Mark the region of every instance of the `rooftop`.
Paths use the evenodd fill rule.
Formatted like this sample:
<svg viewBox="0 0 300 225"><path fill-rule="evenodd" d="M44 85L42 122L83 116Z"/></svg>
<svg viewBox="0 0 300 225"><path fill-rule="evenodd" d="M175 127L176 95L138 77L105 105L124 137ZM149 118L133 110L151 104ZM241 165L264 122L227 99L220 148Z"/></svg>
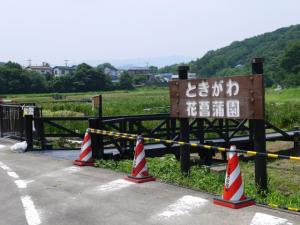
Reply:
<svg viewBox="0 0 300 225"><path fill-rule="evenodd" d="M27 67L25 68L27 69L53 69L49 66L29 66Z"/></svg>
<svg viewBox="0 0 300 225"><path fill-rule="evenodd" d="M142 71L146 70L149 70L149 67L132 67L127 70L144 70Z"/></svg>
<svg viewBox="0 0 300 225"><path fill-rule="evenodd" d="M74 67L62 66L57 66L53 67L53 69L57 69L56 68L64 70L74 70L75 68Z"/></svg>

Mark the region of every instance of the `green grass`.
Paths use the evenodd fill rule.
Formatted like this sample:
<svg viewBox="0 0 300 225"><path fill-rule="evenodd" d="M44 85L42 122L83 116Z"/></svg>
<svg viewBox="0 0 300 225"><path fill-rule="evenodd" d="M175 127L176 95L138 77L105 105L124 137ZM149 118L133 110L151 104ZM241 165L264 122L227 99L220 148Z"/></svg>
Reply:
<svg viewBox="0 0 300 225"><path fill-rule="evenodd" d="M87 116L92 116L97 115L97 111L92 109L92 102L65 102L68 101L74 101L87 100L96 95L102 94L103 98L103 115L107 116L118 115L152 114L155 113L167 113L169 104L168 88L164 87L159 87L157 88L139 88L135 90L127 91L94 92L74 93L67 93L61 94L67 97L61 100L54 100L52 97L53 93L43 94L36 94L14 95L8 95L7 98L21 103L34 102L38 105L49 111L62 111L66 110L69 111L80 112ZM63 113L61 116L65 116Z"/></svg>
<svg viewBox="0 0 300 225"><path fill-rule="evenodd" d="M284 89L281 91L276 91L273 89L267 89L266 92L266 102L281 103L300 103L300 88L286 88L288 89Z"/></svg>
<svg viewBox="0 0 300 225"><path fill-rule="evenodd" d="M286 207L300 208L300 191L299 187L300 177L299 173L300 165L289 161L284 164L286 168L282 168L277 164L281 164L284 160L269 162L268 165L268 185L269 189L267 197L260 196L254 183L254 162L240 162L243 178L245 185L245 193L249 196L253 198L258 202L270 203ZM189 176L182 175L180 171L180 163L176 160L174 156L166 155L165 157L159 158L147 158L149 173L159 179L160 181L175 184L219 195L222 194L224 184L225 174L218 174L212 173L205 167L197 165L192 165ZM132 160L124 160L120 161L108 160L96 160L96 166L130 174L132 165Z"/></svg>
<svg viewBox="0 0 300 225"><path fill-rule="evenodd" d="M65 99L59 100L52 99L53 93L41 94L9 95L6 97L19 102L35 102L45 110L47 111L45 115L54 116L63 116L76 115L93 116L97 115L97 110L92 110L92 102L77 102L84 100L90 100L92 96L102 94L103 98L103 116L122 115L151 114L158 113L169 113L169 93L167 87L147 88L144 87L129 91L118 91L96 92L72 93L62 93L61 95L65 96ZM290 88L277 92L272 89L266 89L266 119L276 126L285 129L290 129L296 126L300 126L300 88ZM76 101L74 102L65 102L67 101Z"/></svg>

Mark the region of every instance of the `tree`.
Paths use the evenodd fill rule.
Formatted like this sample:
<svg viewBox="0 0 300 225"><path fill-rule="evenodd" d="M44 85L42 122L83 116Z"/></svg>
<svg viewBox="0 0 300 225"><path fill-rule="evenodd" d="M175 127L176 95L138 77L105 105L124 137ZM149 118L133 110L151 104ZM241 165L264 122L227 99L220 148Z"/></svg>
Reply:
<svg viewBox="0 0 300 225"><path fill-rule="evenodd" d="M298 73L300 70L300 40L298 41L291 42L283 54L281 61L281 64L282 66L287 72L292 73Z"/></svg>
<svg viewBox="0 0 300 225"><path fill-rule="evenodd" d="M84 63L85 64L82 64L78 65L77 69L71 74L71 83L73 84L74 90L75 91L92 91L107 90L111 89L112 85L110 77L104 74L102 70L97 68L94 68Z"/></svg>
<svg viewBox="0 0 300 225"><path fill-rule="evenodd" d="M13 69L22 70L22 68L20 64L9 61L10 62L7 62L4 66L8 68Z"/></svg>
<svg viewBox="0 0 300 225"><path fill-rule="evenodd" d="M8 62L8 63L1 67L0 68L0 86L1 84L0 92L1 94L14 93L27 93L40 92L44 92L48 90L47 85L47 83L44 76L43 75L28 71L22 69L22 68L19 64L11 62Z"/></svg>
<svg viewBox="0 0 300 225"><path fill-rule="evenodd" d="M109 63L104 63L99 65L95 68L102 70L102 71L106 68L112 69L113 70L117 70L114 66Z"/></svg>
<svg viewBox="0 0 300 225"><path fill-rule="evenodd" d="M152 74L157 74L158 72L158 67L154 66L149 66L149 69Z"/></svg>
<svg viewBox="0 0 300 225"><path fill-rule="evenodd" d="M132 82L133 84L133 80L132 78L127 72L123 72L121 76L120 77L120 88L125 89L132 89L133 87Z"/></svg>
<svg viewBox="0 0 300 225"><path fill-rule="evenodd" d="M240 72L236 69L240 64L246 69L248 74L251 70L246 67L251 64L251 60L255 57L261 57L265 58L264 71L266 80L265 84L271 86L273 82L277 82L284 83L288 76L281 77L281 70L288 71L282 74L287 74L296 73L300 70L299 65L300 60L299 59L298 50L300 35L300 24L288 27L282 28L275 31L267 33L243 40L244 41L236 41L225 47L211 51L208 51L204 56L189 63L190 71L195 73L199 76L214 76L218 74L223 74L230 75L226 72ZM177 65L171 65L173 66L167 66L158 70L162 73L169 72L176 73ZM281 64L281 56L285 51L285 58ZM292 47L288 47L289 41L294 43Z"/></svg>

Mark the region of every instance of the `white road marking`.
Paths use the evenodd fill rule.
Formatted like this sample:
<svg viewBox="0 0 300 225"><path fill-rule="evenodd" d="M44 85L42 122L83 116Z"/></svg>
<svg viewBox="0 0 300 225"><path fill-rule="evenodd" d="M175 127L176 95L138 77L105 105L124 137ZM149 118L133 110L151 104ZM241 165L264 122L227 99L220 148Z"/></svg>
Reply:
<svg viewBox="0 0 300 225"><path fill-rule="evenodd" d="M12 171L8 171L7 174L12 177L16 179L19 179L19 177L16 173Z"/></svg>
<svg viewBox="0 0 300 225"><path fill-rule="evenodd" d="M27 184L26 185L31 183L35 181L33 180L25 180L23 181Z"/></svg>
<svg viewBox="0 0 300 225"><path fill-rule="evenodd" d="M37 225L41 224L41 221L38 213L30 196L22 196L21 199L25 212L25 214L27 221L28 225Z"/></svg>
<svg viewBox="0 0 300 225"><path fill-rule="evenodd" d="M2 163L2 165L0 166L3 170L10 171L11 171L11 168Z"/></svg>
<svg viewBox="0 0 300 225"><path fill-rule="evenodd" d="M81 169L83 168L75 166L71 166L69 167L68 167L56 170L46 173L43 174L39 176L39 178L48 177L53 177L57 178L59 176L66 176L66 172L72 174L72 173L76 173L83 170Z"/></svg>
<svg viewBox="0 0 300 225"><path fill-rule="evenodd" d="M63 170L66 171L70 173L75 173L81 171L81 168L80 168L76 166L70 166L72 167L68 167Z"/></svg>
<svg viewBox="0 0 300 225"><path fill-rule="evenodd" d="M18 188L23 189L27 188L27 183L23 180L16 180L15 183L16 184Z"/></svg>
<svg viewBox="0 0 300 225"><path fill-rule="evenodd" d="M0 144L0 149L4 148L5 147L7 146L3 145Z"/></svg>
<svg viewBox="0 0 300 225"><path fill-rule="evenodd" d="M37 225L41 224L41 221L38 213L32 200L30 196L26 195L27 196L21 196L21 201L24 209L27 222L28 225ZM26 189L28 183L35 182L32 180L20 180L18 174L13 171L12 170L12 169L4 164L5 163L0 162L0 167L7 172L8 175L15 179L19 179L14 181L16 185L19 189Z"/></svg>
<svg viewBox="0 0 300 225"><path fill-rule="evenodd" d="M103 185L101 185L95 188L99 191L113 191L128 187L129 186L133 184L133 183L123 179L118 179Z"/></svg>
<svg viewBox="0 0 300 225"><path fill-rule="evenodd" d="M168 206L166 210L158 215L160 217L169 218L173 216L177 216L185 214L189 214L189 213L192 209L201 207L205 205L208 201L205 199L189 195L186 195L181 198L174 203Z"/></svg>
<svg viewBox="0 0 300 225"><path fill-rule="evenodd" d="M262 213L256 213L253 218L250 225L294 225L286 219L281 218L266 214Z"/></svg>

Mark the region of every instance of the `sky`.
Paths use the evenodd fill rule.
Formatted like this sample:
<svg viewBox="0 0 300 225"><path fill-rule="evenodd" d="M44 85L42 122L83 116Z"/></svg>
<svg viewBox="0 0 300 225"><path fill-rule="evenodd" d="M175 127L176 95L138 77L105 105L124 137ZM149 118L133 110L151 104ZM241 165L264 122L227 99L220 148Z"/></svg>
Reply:
<svg viewBox="0 0 300 225"><path fill-rule="evenodd" d="M48 62L53 65L64 65L67 58L70 64L77 64L83 62L89 62L95 64L106 61L118 63L140 60L160 59L164 61L173 57L173 61L179 60L200 58L209 50L217 49L225 46L236 40L240 40L287 26L300 23L300 0L253 0L249 1L237 0L90 0L0 0L0 61L6 61L10 60L18 62L24 65L28 64L28 59L32 59L32 64L39 64L43 61Z"/></svg>

